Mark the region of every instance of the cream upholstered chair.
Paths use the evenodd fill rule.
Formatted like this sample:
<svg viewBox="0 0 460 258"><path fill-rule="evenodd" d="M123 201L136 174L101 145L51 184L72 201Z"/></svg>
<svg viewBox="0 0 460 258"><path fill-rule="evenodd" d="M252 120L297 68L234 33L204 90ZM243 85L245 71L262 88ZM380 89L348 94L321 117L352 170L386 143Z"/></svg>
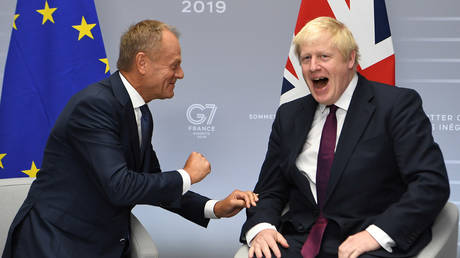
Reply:
<svg viewBox="0 0 460 258"><path fill-rule="evenodd" d="M34 179L32 178L25 177L23 178L18 178L0 179L0 206L2 210L0 213L0 255L3 251L8 231L13 219L27 195L30 185ZM131 254L131 258L158 258L158 251L156 246L147 231L135 216L131 213L131 236L130 240Z"/></svg>
<svg viewBox="0 0 460 258"><path fill-rule="evenodd" d="M443 209L436 219L432 228L432 232L433 236L431 242L414 258L452 258L457 257L457 244L458 236L459 214L458 208L454 203L448 202Z"/></svg>
<svg viewBox="0 0 460 258"><path fill-rule="evenodd" d="M457 243L458 235L459 213L457 206L450 202L448 202L436 219L432 227L432 234L433 234L431 242L416 256L413 258L453 258L457 257ZM233 258L248 258L248 245L243 245L237 252Z"/></svg>
<svg viewBox="0 0 460 258"><path fill-rule="evenodd" d="M158 250L155 244L147 231L141 223L136 217L135 215L131 214L131 224L130 253L131 258L159 258Z"/></svg>

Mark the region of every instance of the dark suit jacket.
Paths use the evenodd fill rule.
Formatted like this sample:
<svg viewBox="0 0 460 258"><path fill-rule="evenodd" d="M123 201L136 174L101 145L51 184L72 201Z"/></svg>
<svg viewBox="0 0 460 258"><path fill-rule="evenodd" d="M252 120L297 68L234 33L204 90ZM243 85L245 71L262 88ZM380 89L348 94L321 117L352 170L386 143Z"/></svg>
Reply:
<svg viewBox="0 0 460 258"><path fill-rule="evenodd" d="M323 212L329 222L322 248L336 252L339 245L350 235L363 230L373 223L387 233L397 244L392 255L381 249L372 253L378 256L401 257L414 255L422 249L431 239L430 227L447 200L449 195L449 184L442 154L437 144L433 141L431 125L423 110L420 97L414 90L398 88L369 81L360 76L350 104L339 139L333 163ZM319 214L319 209L312 196L308 180L296 167L295 162L305 142L318 104L311 95L285 104L278 109L269 140L268 149L254 192L260 193L258 205L247 210L247 219L242 229L241 242L248 230L258 223L267 222L282 228L288 224L298 232L308 232ZM280 213L287 203L291 209L281 218Z"/></svg>
<svg viewBox="0 0 460 258"><path fill-rule="evenodd" d="M131 208L137 204L145 204L161 206L174 212L202 226L207 226L209 220L204 218L204 205L209 199L190 191L182 195L182 178L177 171L166 172L162 173L155 153L150 144L143 158L140 154L139 141L133 108L128 94L117 72L108 78L90 86L73 96L57 120L48 140L44 155L43 164L37 178L32 185L27 198L12 223L2 258L12 257L12 247L27 242L27 246L17 248L30 248L35 257L99 257L120 257L129 241L129 221ZM29 233L16 234L19 228Z"/></svg>

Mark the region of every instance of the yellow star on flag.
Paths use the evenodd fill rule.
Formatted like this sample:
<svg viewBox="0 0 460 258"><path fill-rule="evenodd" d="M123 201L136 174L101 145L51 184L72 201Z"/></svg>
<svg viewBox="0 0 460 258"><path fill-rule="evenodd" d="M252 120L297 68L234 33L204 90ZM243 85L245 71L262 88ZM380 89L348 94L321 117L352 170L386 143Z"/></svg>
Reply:
<svg viewBox="0 0 460 258"><path fill-rule="evenodd" d="M94 38L90 30L96 26L96 24L87 24L85 19L83 15L82 18L82 20L80 25L77 25L71 26L75 29L79 31L79 35L78 39L79 41L82 37L87 36L91 38L91 39L95 39Z"/></svg>
<svg viewBox="0 0 460 258"><path fill-rule="evenodd" d="M19 14L15 14L13 22L13 27L16 31L17 30L16 23L15 24L16 19L20 16Z"/></svg>
<svg viewBox="0 0 460 258"><path fill-rule="evenodd" d="M106 64L105 73L107 73L110 69L109 65L108 60L107 58L103 58L98 60L102 62L102 63Z"/></svg>
<svg viewBox="0 0 460 258"><path fill-rule="evenodd" d="M30 177L31 177L35 178L37 173L41 169L37 169L36 165L35 164L33 160L32 163L30 170L23 170L22 172L26 174Z"/></svg>
<svg viewBox="0 0 460 258"><path fill-rule="evenodd" d="M4 153L2 154L0 154L0 168L4 169L2 168L4 168L2 161L2 159L8 154Z"/></svg>
<svg viewBox="0 0 460 258"><path fill-rule="evenodd" d="M43 15L42 25L46 23L45 22L49 20L53 23L54 23L54 20L52 14L58 9L56 8L49 8L47 1L45 1L45 5L44 9L35 10L39 13Z"/></svg>

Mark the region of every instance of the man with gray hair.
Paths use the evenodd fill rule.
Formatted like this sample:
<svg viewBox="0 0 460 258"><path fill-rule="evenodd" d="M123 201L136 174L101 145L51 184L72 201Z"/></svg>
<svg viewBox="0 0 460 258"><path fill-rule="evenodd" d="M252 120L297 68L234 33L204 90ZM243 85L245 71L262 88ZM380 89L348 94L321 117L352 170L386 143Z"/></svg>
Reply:
<svg viewBox="0 0 460 258"><path fill-rule="evenodd" d="M144 20L132 26L121 38L118 66L119 70L106 79L91 85L72 97L57 120L48 140L41 169L31 187L28 196L16 216L10 228L2 258L54 258L119 258L128 256L130 234L129 223L131 209L137 204L146 204L160 206L178 214L204 227L208 224L210 218L231 217L238 213L241 209L255 204L257 197L254 193L236 190L223 200L215 201L190 191L191 185L199 182L211 172L210 164L202 154L195 152L191 153L182 169L162 173L151 143L153 124L147 103L155 99L173 98L176 81L185 77L181 65L181 50L176 31L162 22L151 20Z"/></svg>
<svg viewBox="0 0 460 258"><path fill-rule="evenodd" d="M266 156L254 192L259 193L259 201L256 207L247 208L247 220L243 226L240 241L250 244L249 257L302 257L306 258L403 257L413 257L431 240L430 226L449 198L449 183L443 158L439 146L433 141L431 123L423 111L421 98L414 90L395 87L367 80L357 72L359 53L358 47L351 33L343 23L328 17L320 17L308 22L295 37L294 42L304 78L311 94L280 106L277 112L270 137ZM286 205L290 210L281 214Z"/></svg>

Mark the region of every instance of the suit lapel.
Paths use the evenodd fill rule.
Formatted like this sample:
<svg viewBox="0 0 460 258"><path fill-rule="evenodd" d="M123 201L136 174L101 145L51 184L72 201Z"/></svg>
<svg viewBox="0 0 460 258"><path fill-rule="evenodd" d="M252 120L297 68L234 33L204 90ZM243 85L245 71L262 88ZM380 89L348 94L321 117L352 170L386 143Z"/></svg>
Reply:
<svg viewBox="0 0 460 258"><path fill-rule="evenodd" d="M133 105L127 105L124 110L124 118L126 119L127 125L129 132L129 142L124 142L124 144L129 145L134 157L136 170L138 170L141 168L142 160L140 148L137 124L135 120L134 110L132 106Z"/></svg>
<svg viewBox="0 0 460 258"><path fill-rule="evenodd" d="M293 131L290 139L293 149L291 153L291 160L295 160L297 158L303 147L307 138L308 132L311 126L314 116L317 105L317 103L310 94L305 99L300 106L299 110L294 111L295 117L294 125L293 127L294 131Z"/></svg>
<svg viewBox="0 0 460 258"><path fill-rule="evenodd" d="M294 111L295 116L295 120L293 124L293 131L289 137L289 143L287 146L287 148L291 149L289 159L289 173L294 177L294 181L297 186L305 196L311 203L315 204L315 201L311 192L308 180L305 177L298 169L296 165L296 160L302 150L307 138L309 131L311 127L316 109L318 104L311 95L308 95L297 110Z"/></svg>
<svg viewBox="0 0 460 258"><path fill-rule="evenodd" d="M119 76L119 70L112 75L110 77L110 83L112 87L115 96L123 107L123 112L122 112L124 120L120 122L122 123L126 122L126 126L128 131L129 137L127 139L123 137L121 138L122 144L128 147L133 155L132 157L135 162L135 169L138 170L141 168L141 161L139 139L137 125L135 118L133 106L128 93Z"/></svg>
<svg viewBox="0 0 460 258"><path fill-rule="evenodd" d="M367 126L375 110L375 106L371 102L373 95L371 87L369 87L368 82L365 78L359 75L359 79L348 110L345 119L337 146L335 155L331 170L331 173L328 185L327 196L325 202L327 206L327 202L339 180L349 160L349 159Z"/></svg>

